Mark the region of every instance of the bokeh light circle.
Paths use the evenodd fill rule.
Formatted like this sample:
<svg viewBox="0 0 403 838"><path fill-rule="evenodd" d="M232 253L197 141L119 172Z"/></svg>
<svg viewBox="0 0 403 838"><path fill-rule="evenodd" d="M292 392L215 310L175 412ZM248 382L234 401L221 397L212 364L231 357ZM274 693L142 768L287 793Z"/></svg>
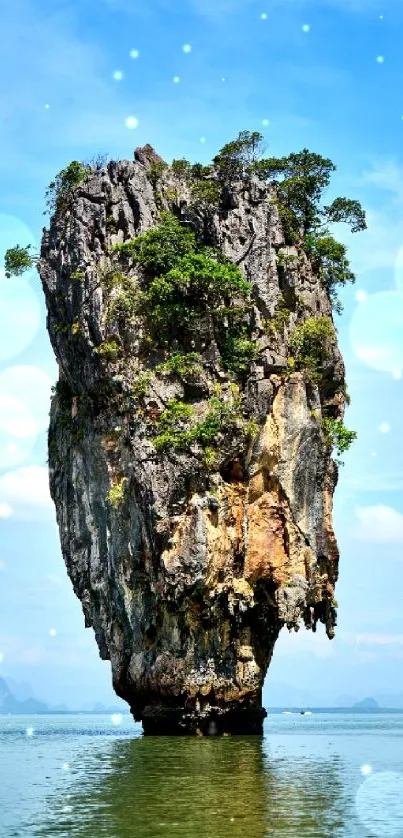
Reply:
<svg viewBox="0 0 403 838"><path fill-rule="evenodd" d="M32 436L36 436L36 425L34 417L28 407L19 399L1 389L1 375L0 377L0 430L14 437L23 438Z"/></svg>
<svg viewBox="0 0 403 838"><path fill-rule="evenodd" d="M35 446L39 435L48 428L50 400L52 382L48 375L38 367L26 365L9 367L0 374L0 469L8 469L21 464L31 455Z"/></svg>
<svg viewBox="0 0 403 838"><path fill-rule="evenodd" d="M359 788L356 797L356 810L360 821L370 835L376 838L402 838L403 834L403 774L396 772L381 772L370 775Z"/></svg>
<svg viewBox="0 0 403 838"><path fill-rule="evenodd" d="M8 360L21 354L32 342L40 326L40 305L33 289L28 281L20 278L6 279L3 270L0 275L0 361Z"/></svg>
<svg viewBox="0 0 403 838"><path fill-rule="evenodd" d="M36 279L36 268L29 271L22 277L7 279L4 273L4 257L6 250L17 245L23 246L31 245L32 252L38 251L38 246L32 232L21 220L8 214L0 213L0 361L8 360L20 354L29 346L36 334L40 325L40 304L31 284L32 279Z"/></svg>
<svg viewBox="0 0 403 838"><path fill-rule="evenodd" d="M379 371L393 373L403 369L403 290L382 292L368 296L366 300L361 302L354 312L350 324L350 342L357 357L368 366Z"/></svg>
<svg viewBox="0 0 403 838"><path fill-rule="evenodd" d="M37 439L35 418L26 404L16 397L0 389L0 469L6 469L21 464L31 453Z"/></svg>
<svg viewBox="0 0 403 838"><path fill-rule="evenodd" d="M9 397L23 401L24 405L33 418L33 425L30 434L37 435L48 428L50 403L52 382L49 376L40 368L32 365L15 365L0 373L0 394L5 394ZM8 432L13 433L12 426Z"/></svg>

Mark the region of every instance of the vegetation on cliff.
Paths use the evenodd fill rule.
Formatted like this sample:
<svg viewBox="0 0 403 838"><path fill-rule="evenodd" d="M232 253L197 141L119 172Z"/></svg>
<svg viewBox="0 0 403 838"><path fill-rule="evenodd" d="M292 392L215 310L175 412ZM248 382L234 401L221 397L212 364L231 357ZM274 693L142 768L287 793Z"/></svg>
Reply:
<svg viewBox="0 0 403 838"><path fill-rule="evenodd" d="M239 433L240 440L255 437L256 425L245 398L247 381L260 352L259 331L253 311L253 291L239 266L225 257L219 248L205 245L190 224L184 224L177 209L182 188L190 189L191 205L224 212L228 193L234 183L244 181L246 186L255 178L268 182L281 219L286 245L295 252L280 251L277 257L278 269L286 272L299 267L299 252L304 252L336 311L341 311L336 289L354 280L344 245L334 239L328 226L333 222L347 222L353 232L365 229L365 214L357 201L341 197L324 206L322 199L335 167L332 161L305 149L282 158L264 157L264 141L261 133L245 131L222 148L209 166L175 159L169 168L148 146L149 164L148 175L161 210L158 225L130 239L113 245L109 251L109 267L102 272L101 282L107 301L104 340L93 348L105 365L117 365L125 352L125 333L130 323L141 337L141 362L131 389L138 415L142 417L158 452L191 447L213 463L216 458L219 433ZM321 392L324 440L341 455L356 436L345 428L337 393L329 382L328 363L336 336L332 320L325 315L304 317L291 295L282 298L266 324L267 333L275 338L287 331L288 357L282 374L302 371ZM100 171L106 160L99 158L89 163L72 162L56 176L46 192L48 209L53 217L61 216L69 206L77 188L87 178ZM147 412L145 405L152 377L168 375L185 387L181 398L170 398L162 412ZM39 256L28 247L16 246L5 253L6 276L18 276L39 263ZM204 399L204 411L195 410L194 388L206 386L209 398ZM77 338L81 333L78 319L71 324L60 323L57 328ZM196 346L200 344L199 335L204 334L203 347L214 347L214 364ZM115 219L108 214L105 224L110 235L115 231ZM70 279L84 282L84 271L72 271Z"/></svg>
<svg viewBox="0 0 403 838"><path fill-rule="evenodd" d="M338 473L330 452L342 457L355 435L342 424L346 395L344 369L332 314L337 289L353 279L344 250L332 237L332 222L345 220L357 231L366 224L360 205L343 198L327 203L322 199L334 167L332 162L306 151L283 158L265 158L262 136L256 132L243 132L217 154L210 167L177 159L170 167L148 146L135 150L135 161L110 162L102 168L75 163L63 170L51 186L51 223L43 237L40 257L29 249L12 248L6 256L6 272L20 276L26 268L38 264L47 304L49 333L61 374L52 399L49 435L49 481L57 512L63 555L88 625L92 625L102 658L111 660L114 686L149 733L207 733L212 720L220 732L257 733L262 731L262 685L280 629L324 624L329 638L335 634L338 549L332 525L332 499Z"/></svg>

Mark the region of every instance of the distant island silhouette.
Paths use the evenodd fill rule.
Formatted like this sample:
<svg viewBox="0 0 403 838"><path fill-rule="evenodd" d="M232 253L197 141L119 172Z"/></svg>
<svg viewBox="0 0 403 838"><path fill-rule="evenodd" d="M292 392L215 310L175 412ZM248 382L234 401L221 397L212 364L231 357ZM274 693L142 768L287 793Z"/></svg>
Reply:
<svg viewBox="0 0 403 838"><path fill-rule="evenodd" d="M18 699L12 691L6 679L0 677L0 715L57 714L68 714L76 712L93 714L118 713L122 714L129 713L129 709L121 706L113 706L109 707L104 705L100 702L95 702L91 709L84 709L73 711L66 705L60 705L53 707L43 701L33 697L29 697L24 699Z"/></svg>

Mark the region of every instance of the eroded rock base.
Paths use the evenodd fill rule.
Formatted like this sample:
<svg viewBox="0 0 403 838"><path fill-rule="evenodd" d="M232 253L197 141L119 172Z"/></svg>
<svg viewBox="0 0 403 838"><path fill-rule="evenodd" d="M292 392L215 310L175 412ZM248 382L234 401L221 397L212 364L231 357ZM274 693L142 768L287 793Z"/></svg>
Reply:
<svg viewBox="0 0 403 838"><path fill-rule="evenodd" d="M142 717L143 733L148 736L182 736L259 735L263 735L263 722L268 713L262 706L240 706L235 703L225 708L211 707L204 711L188 710L182 708L146 707Z"/></svg>

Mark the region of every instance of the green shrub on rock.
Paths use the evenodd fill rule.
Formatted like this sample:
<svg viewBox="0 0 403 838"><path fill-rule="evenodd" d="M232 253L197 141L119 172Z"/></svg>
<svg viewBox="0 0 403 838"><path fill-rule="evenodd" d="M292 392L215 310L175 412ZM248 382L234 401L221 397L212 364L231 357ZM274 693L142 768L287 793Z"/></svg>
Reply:
<svg viewBox="0 0 403 838"><path fill-rule="evenodd" d="M176 217L163 211L159 225L122 244L113 245L112 252L126 256L142 267L148 277L153 278L161 275L174 268L180 258L196 250L196 241L194 233L180 223Z"/></svg>
<svg viewBox="0 0 403 838"><path fill-rule="evenodd" d="M132 390L133 396L137 399L142 399L147 396L149 389L150 380L151 376L150 372L144 372L136 378L132 385Z"/></svg>
<svg viewBox="0 0 403 838"><path fill-rule="evenodd" d="M221 195L221 186L216 180L201 180L193 183L191 190L192 197L195 202L205 202L214 206L219 206Z"/></svg>
<svg viewBox="0 0 403 838"><path fill-rule="evenodd" d="M196 353L189 353L183 354L175 352L168 359L160 364L156 368L156 372L169 374L176 377L185 382L194 380L199 378L203 371L203 367L200 363L200 356Z"/></svg>
<svg viewBox="0 0 403 838"><path fill-rule="evenodd" d="M91 173L92 169L90 164L84 164L75 160L70 163L66 168L60 171L49 185L46 192L46 202L48 209L51 214L64 210L74 189Z"/></svg>
<svg viewBox="0 0 403 838"><path fill-rule="evenodd" d="M357 437L357 433L346 428L342 419L337 419L326 417L322 418L322 426L326 442L336 453L337 463L342 464L342 456L351 446L354 441Z"/></svg>
<svg viewBox="0 0 403 838"><path fill-rule="evenodd" d="M113 484L110 489L107 495L107 499L110 504L115 511L119 509L125 498L126 489L128 481L128 478L122 478L121 480Z"/></svg>
<svg viewBox="0 0 403 838"><path fill-rule="evenodd" d="M335 329L330 319L325 316L315 318L313 317L308 318L302 323L295 326L291 332L289 338L289 346L292 353L290 366L297 370L306 370L314 381L320 381L323 373L323 368L329 358L329 342L335 338Z"/></svg>
<svg viewBox="0 0 403 838"><path fill-rule="evenodd" d="M171 169L174 175L178 178L187 179L191 172L191 163L184 158L180 159L174 159L171 165Z"/></svg>
<svg viewBox="0 0 403 838"><path fill-rule="evenodd" d="M103 341L97 348L96 346L95 352L100 355L104 359L112 361L116 360L121 349L121 348L117 340L113 339Z"/></svg>
<svg viewBox="0 0 403 838"><path fill-rule="evenodd" d="M224 369L236 375L243 375L249 370L251 362L257 358L258 354L258 350L256 345L245 333L245 329L237 336L230 333L220 345L220 351L223 363Z"/></svg>
<svg viewBox="0 0 403 838"><path fill-rule="evenodd" d="M167 344L185 326L189 326L202 316L211 313L216 317L221 308L228 306L233 297L246 299L250 292L250 285L244 278L239 268L232 263L219 261L202 253L190 253L177 260L176 266L165 274L152 280L144 297L144 306L148 313L148 321L153 333L162 345Z"/></svg>

